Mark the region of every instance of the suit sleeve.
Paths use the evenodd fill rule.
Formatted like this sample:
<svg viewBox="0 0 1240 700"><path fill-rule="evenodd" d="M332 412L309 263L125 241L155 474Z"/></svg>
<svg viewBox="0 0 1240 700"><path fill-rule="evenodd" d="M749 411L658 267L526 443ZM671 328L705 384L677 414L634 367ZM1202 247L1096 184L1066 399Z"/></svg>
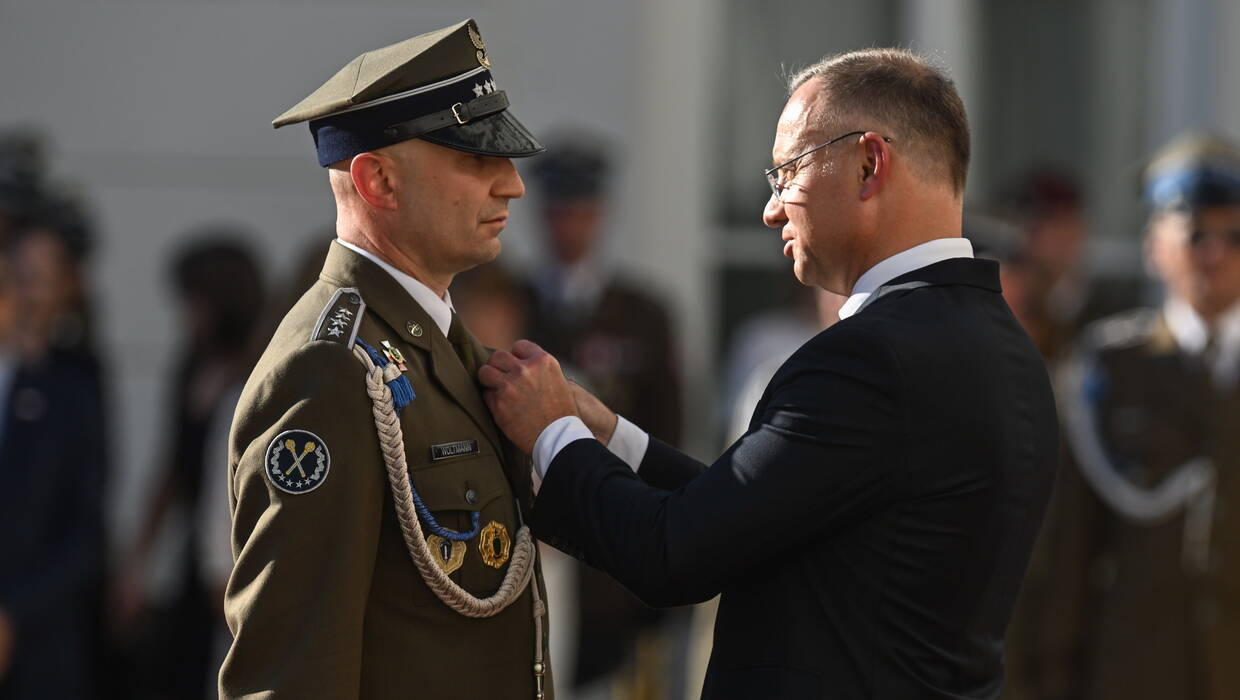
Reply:
<svg viewBox="0 0 1240 700"><path fill-rule="evenodd" d="M675 490L687 484L706 470L707 466L656 438L651 436L648 446L637 473L642 481L655 488L666 490Z"/></svg>
<svg viewBox="0 0 1240 700"><path fill-rule="evenodd" d="M320 341L308 345L244 397L236 415L231 440L237 461L230 491L233 495L233 547L236 563L226 590L225 616L235 639L220 673L220 698L359 698L364 613L374 570L386 481L363 370L345 347ZM311 492L289 493L276 487L266 471L269 446L275 437L288 430L311 432L327 449L330 460L325 480Z"/></svg>
<svg viewBox="0 0 1240 700"><path fill-rule="evenodd" d="M893 353L871 333L855 326L818 337L827 341L806 345L776 377L759 423L698 476L674 491L661 490L643 481L595 440L579 440L565 447L552 462L537 498L532 520L536 534L609 573L651 606L666 606L696 603L717 595L726 582L772 558L850 526L898 496L899 482L895 477L903 463L905 418L898 395L899 367ZM662 444L649 452L641 468L674 471L685 466L687 458Z"/></svg>

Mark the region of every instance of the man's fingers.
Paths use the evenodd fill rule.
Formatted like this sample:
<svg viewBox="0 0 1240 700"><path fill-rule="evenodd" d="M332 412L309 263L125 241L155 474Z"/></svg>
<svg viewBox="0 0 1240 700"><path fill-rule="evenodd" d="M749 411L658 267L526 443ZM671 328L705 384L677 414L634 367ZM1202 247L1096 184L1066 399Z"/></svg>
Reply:
<svg viewBox="0 0 1240 700"><path fill-rule="evenodd" d="M522 339L513 344L512 353L517 358L523 360L528 359L544 352L541 347L529 340Z"/></svg>
<svg viewBox="0 0 1240 700"><path fill-rule="evenodd" d="M496 350L491 356L487 364L494 367L504 372L512 371L518 367L519 361L512 354L507 351L501 350Z"/></svg>
<svg viewBox="0 0 1240 700"><path fill-rule="evenodd" d="M482 385L491 389L497 389L504 384L504 373L491 364L481 366L478 371L478 380Z"/></svg>

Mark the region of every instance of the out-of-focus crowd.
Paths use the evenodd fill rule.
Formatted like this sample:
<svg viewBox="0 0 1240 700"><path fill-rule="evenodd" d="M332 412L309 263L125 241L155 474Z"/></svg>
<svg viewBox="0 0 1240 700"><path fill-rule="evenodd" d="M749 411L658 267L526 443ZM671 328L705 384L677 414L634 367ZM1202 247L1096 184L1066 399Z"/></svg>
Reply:
<svg viewBox="0 0 1240 700"><path fill-rule="evenodd" d="M1189 135L1151 157L1140 183L1149 221L1130 241L1142 247L1146 268L1100 277L1089 267L1088 203L1072 177L1047 169L1030 170L987 215L966 216L966 232L978 254L999 259L1008 305L1044 353L1056 385L1065 440L1056 489L1007 639L1007 698L1240 698L1240 669L1229 657L1240 645L1240 504L1240 431L1230 429L1240 414L1240 152L1216 138ZM38 138L16 133L0 137L0 530L0 698L210 698L228 634L221 617L222 595L231 567L224 453L228 427L241 385L281 315L316 277L332 235L325 231L285 283L273 288L243 226L215 226L192 231L166 270L182 326L176 366L167 381L159 468L135 536L116 553L107 551L105 494L114 473L108 363L99 346L87 277L95 232L82 201L47 178ZM651 287L619 271L603 252L614 163L596 135L562 134L525 174L536 186L543 260L526 276L494 263L459 276L451 289L453 305L480 340L495 348L529 337L557 355L569 375L666 443L681 442L683 406L670 306ZM543 565L552 606L552 651L561 698L694 698L710 645L711 606L691 611L651 611L602 574L546 548ZM725 352L718 433L722 442L736 436L773 371L799 344L835 321L842 296L821 292L742 322ZM190 526L173 558L176 577L159 596L145 584L158 539L175 519Z"/></svg>

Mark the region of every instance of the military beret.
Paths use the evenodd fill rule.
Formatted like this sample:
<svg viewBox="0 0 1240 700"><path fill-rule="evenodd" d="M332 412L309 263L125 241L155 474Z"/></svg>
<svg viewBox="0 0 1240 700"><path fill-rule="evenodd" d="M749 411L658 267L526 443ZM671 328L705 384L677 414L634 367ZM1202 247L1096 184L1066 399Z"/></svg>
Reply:
<svg viewBox="0 0 1240 700"><path fill-rule="evenodd" d="M496 86L484 43L474 20L469 20L359 55L302 101L273 121L274 128L309 121L320 165L325 166L361 153L417 137L453 149L490 156L523 157L543 152L543 145L510 113L507 94Z"/></svg>
<svg viewBox="0 0 1240 700"><path fill-rule="evenodd" d="M1143 170L1143 190L1145 199L1153 209L1188 209L1240 203L1240 150L1227 141L1212 135L1190 132L1179 137L1158 151Z"/></svg>

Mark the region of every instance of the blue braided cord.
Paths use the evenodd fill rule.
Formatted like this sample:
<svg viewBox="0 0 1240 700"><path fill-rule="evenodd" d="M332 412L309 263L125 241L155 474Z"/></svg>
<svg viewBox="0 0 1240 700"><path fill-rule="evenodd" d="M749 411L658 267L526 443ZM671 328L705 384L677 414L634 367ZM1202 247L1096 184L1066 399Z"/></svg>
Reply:
<svg viewBox="0 0 1240 700"><path fill-rule="evenodd" d="M480 531L480 513L476 511L470 512L472 526L469 532L458 532L445 528L439 524L422 500L410 481L410 487L416 510L424 525L435 534L447 540L454 541L467 541L477 536Z"/></svg>
<svg viewBox="0 0 1240 700"><path fill-rule="evenodd" d="M394 408L399 412L417 397L407 377L402 374L395 379L386 383L392 392ZM372 347L359 339L354 341L364 349L378 367L383 368L388 364L388 360Z"/></svg>
<svg viewBox="0 0 1240 700"><path fill-rule="evenodd" d="M467 541L477 536L480 531L480 512L470 512L472 527L471 532L463 533L450 530L439 524L422 500L410 478L409 484L416 511L423 524L435 534L449 541ZM408 378L403 375L387 383L392 392L394 406L399 412L416 397ZM364 349L378 367L385 368L389 361L372 347L359 339L356 343Z"/></svg>

